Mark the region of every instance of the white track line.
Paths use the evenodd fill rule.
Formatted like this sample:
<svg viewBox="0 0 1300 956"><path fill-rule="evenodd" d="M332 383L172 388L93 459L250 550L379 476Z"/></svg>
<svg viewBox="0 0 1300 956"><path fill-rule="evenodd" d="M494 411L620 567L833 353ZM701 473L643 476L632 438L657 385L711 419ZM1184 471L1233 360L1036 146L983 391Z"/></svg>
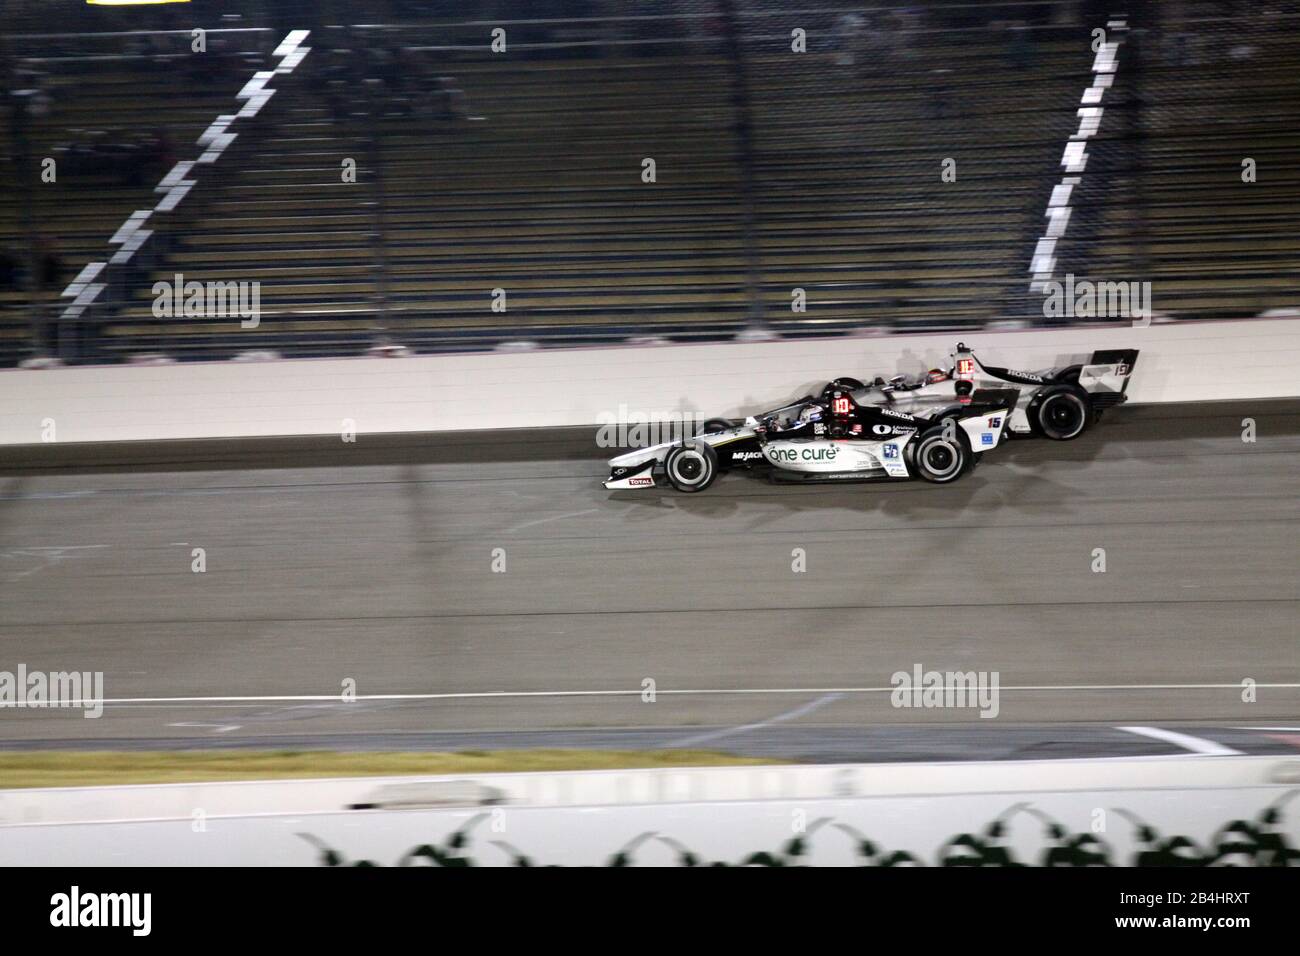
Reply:
<svg viewBox="0 0 1300 956"><path fill-rule="evenodd" d="M1241 755L1241 751L1226 746L1214 741L1165 729L1140 726L1124 726L1116 729L1165 742L1182 748L1193 753L1202 755L1221 756Z"/></svg>
<svg viewBox="0 0 1300 956"><path fill-rule="evenodd" d="M357 694L352 700L390 700L397 701L530 698L615 697L641 696L644 692L640 687L607 690L537 691L498 691L390 694ZM327 695L277 695L149 697L92 699L64 702L60 706L79 706L87 704L197 704L291 702L345 702L341 693ZM814 695L891 693L898 689L892 685L876 687L657 689L656 696L787 695ZM1203 684L1075 685L1002 685L999 692L1167 691L1172 690L1240 690L1240 683L1207 683ZM1300 690L1300 683L1255 683L1254 688ZM13 702L0 702L0 709L14 709L17 705ZM28 706L20 709L43 709L43 706Z"/></svg>
<svg viewBox="0 0 1300 956"><path fill-rule="evenodd" d="M502 533L508 534L513 533L535 526L545 523L597 513L598 509L588 509L586 510L534 519L513 527L505 529Z"/></svg>
<svg viewBox="0 0 1300 956"><path fill-rule="evenodd" d="M826 704L840 699L840 694L827 694L797 708L762 721L704 733L668 742L665 747L674 749L695 747L704 743L761 729L797 718L816 711Z"/></svg>

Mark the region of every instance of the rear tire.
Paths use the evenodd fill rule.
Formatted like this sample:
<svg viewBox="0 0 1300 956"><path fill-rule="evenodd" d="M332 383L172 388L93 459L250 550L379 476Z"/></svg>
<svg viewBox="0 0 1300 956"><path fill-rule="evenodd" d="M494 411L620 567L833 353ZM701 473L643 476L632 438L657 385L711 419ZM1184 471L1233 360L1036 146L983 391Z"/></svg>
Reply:
<svg viewBox="0 0 1300 956"><path fill-rule="evenodd" d="M1030 420L1034 430L1039 434L1054 440L1063 441L1073 440L1083 433L1092 422L1092 413L1087 393L1076 386L1062 385L1048 388L1038 399L1031 410Z"/></svg>
<svg viewBox="0 0 1300 956"><path fill-rule="evenodd" d="M971 466L971 453L964 440L964 433L958 431L950 437L946 437L943 426L928 429L918 440L914 456L914 467L919 478L934 483L949 483L960 477Z"/></svg>
<svg viewBox="0 0 1300 956"><path fill-rule="evenodd" d="M716 479L719 469L718 455L711 446L701 443L676 447L669 452L664 463L665 474L670 484L679 492L690 493L703 491Z"/></svg>
<svg viewBox="0 0 1300 956"><path fill-rule="evenodd" d="M957 409L948 410L938 419L941 428L946 426L950 420L952 433L958 436L958 440L964 443L968 453L968 459L963 471L972 471L979 462L982 453L976 453L970 448L968 436L961 426L961 420L957 414L961 410L959 406Z"/></svg>

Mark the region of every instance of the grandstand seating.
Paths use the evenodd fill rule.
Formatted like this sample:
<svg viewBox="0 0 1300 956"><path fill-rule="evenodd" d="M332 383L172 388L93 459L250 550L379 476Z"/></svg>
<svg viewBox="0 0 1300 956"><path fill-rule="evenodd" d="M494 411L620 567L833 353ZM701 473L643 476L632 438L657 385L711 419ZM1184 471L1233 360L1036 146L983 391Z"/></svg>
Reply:
<svg viewBox="0 0 1300 956"><path fill-rule="evenodd" d="M61 264L61 282L37 295L38 306L51 317L60 309L58 294L87 262L103 259L111 249L107 242L133 210L152 207L159 198L153 191L167 163L144 164L135 180L121 172L75 170L65 151L72 142L88 140L87 133L102 133L102 139L113 144L163 130L171 152L185 153L219 110L228 107L244 78L234 70L214 83L212 76L200 78L174 67L184 54L178 52L170 57L95 57L90 65L76 58L34 61L45 71L44 86L50 105L47 113L34 118L29 133L29 162L36 167L30 198L37 234ZM0 289L0 357L11 363L30 349L29 291ZM12 188L0 194L0 247L25 264L30 239L23 225L21 194ZM54 181L39 179L40 162L47 157L56 160ZM12 155L16 145L6 137L4 153ZM188 48L188 37L174 44L180 51Z"/></svg>
<svg viewBox="0 0 1300 956"><path fill-rule="evenodd" d="M1016 49L1004 30L925 28L901 45L886 35L858 41L850 64L829 17L805 54L788 52L788 19L775 18L747 45L753 123L753 244L746 243L746 179L738 159L732 65L708 35L665 49L577 47L536 56L465 52L471 29L416 24L399 32L313 36L312 70L284 83L254 141L245 136L186 202L183 225L157 273L196 279L261 281L262 323L254 334L228 321L154 319L148 277L141 276L99 340L104 356L160 350L187 357L227 357L243 349L276 349L288 354L354 354L383 337L421 349L472 348L516 338L581 344L636 335L716 337L747 325L759 301L771 326L792 335L862 327L961 329L1003 318L1041 319L1041 300L1028 295L1028 265L1092 61L1087 26L1037 28L1028 49ZM1289 29L1254 36L1249 57L1211 44L1202 63L1173 61L1147 37L1139 69L1121 53L1119 75L1059 258L1058 273L1152 282L1155 309L1182 318L1243 316L1296 304L1300 171L1291 160L1300 141L1300 81L1293 68L1300 42ZM469 119L403 114L411 97L353 83L340 101L327 95L328 48L358 43L412 46L466 92ZM172 98L145 78L117 72L46 122L48 136L125 103L175 130L178 148L229 106L219 99ZM150 190L113 189L69 202L70 187L42 207L71 273L103 250L103 242ZM1242 184L1239 163L1248 155L1258 163L1259 183ZM492 312L491 289L505 288L508 312ZM791 290L806 290L807 312L791 312ZM343 182L341 161L357 159L357 183ZM941 182L941 161L956 159L957 181ZM640 180L645 157L656 160L657 183Z"/></svg>

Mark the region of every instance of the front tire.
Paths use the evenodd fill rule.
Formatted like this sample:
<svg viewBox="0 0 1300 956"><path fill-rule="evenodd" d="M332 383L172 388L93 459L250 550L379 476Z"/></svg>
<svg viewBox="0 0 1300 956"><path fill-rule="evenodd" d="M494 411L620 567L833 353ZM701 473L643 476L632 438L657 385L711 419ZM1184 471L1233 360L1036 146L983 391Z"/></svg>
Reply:
<svg viewBox="0 0 1300 956"><path fill-rule="evenodd" d="M1091 423L1092 414L1087 394L1075 386L1062 385L1047 389L1035 404L1030 419L1035 431L1047 438L1060 441L1073 440L1083 433Z"/></svg>
<svg viewBox="0 0 1300 956"><path fill-rule="evenodd" d="M665 474L670 484L679 492L691 493L705 490L716 479L719 469L718 456L712 447L702 443L680 446L671 450L664 461Z"/></svg>
<svg viewBox="0 0 1300 956"><path fill-rule="evenodd" d="M915 450L914 464L918 477L933 483L947 483L957 480L971 465L971 453L963 439L963 433L957 432L945 436L945 429L940 426L928 430L920 436Z"/></svg>
<svg viewBox="0 0 1300 956"><path fill-rule="evenodd" d="M710 418L703 423L701 431L704 434L711 434L723 432L733 427L729 420L718 418Z"/></svg>

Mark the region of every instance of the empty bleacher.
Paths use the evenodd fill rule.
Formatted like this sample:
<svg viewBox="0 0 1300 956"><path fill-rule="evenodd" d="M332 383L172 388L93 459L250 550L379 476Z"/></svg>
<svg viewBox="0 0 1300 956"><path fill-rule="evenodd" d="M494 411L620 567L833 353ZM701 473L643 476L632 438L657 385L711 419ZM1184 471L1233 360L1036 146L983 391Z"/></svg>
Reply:
<svg viewBox="0 0 1300 956"><path fill-rule="evenodd" d="M420 350L488 347L518 338L577 345L653 334L681 339L731 336L760 318L783 335L818 334L861 328L962 330L1000 319L1041 322L1041 298L1028 294L1028 266L1093 60L1089 23L1009 25L899 15L846 27L837 8L805 16L756 5L741 19L751 139L747 165L741 148L735 62L715 21L669 17L628 37L581 21L526 37L505 54L490 53L486 25L412 21L399 28L319 29L306 68L283 85L253 139L245 135L189 198L154 276L139 276L97 337L100 358L161 350L182 357L224 358L252 348L295 354L354 354L385 340ZM1238 317L1297 305L1300 114L1298 15L1282 11L1273 27L1238 38L1228 23L1159 23L1127 41L1056 270L1084 277L1152 282L1154 308L1179 319ZM150 280L177 272L189 279L261 283L261 325L253 332L227 319L155 319ZM81 215L68 206L58 229L71 273L119 223L137 200L127 191ZM180 144L229 106L188 102L171 106ZM431 76L465 92L458 116L443 116ZM1189 55L1164 41L1188 29L1210 38ZM806 54L788 48L796 25L809 31ZM1256 160L1259 182L1242 183L1241 160ZM493 311L493 289L506 290L506 312ZM806 293L806 312L790 310L795 288ZM340 175L345 158L358 163L355 183ZM956 181L940 179L945 159L956 162ZM656 182L641 180L646 158L655 161ZM138 103L124 85L113 99ZM407 73L393 83L395 58Z"/></svg>
<svg viewBox="0 0 1300 956"><path fill-rule="evenodd" d="M33 243L58 261L57 280L34 292L29 288L0 289L0 353L9 363L31 351L31 313L34 307L50 322L63 306L58 294L87 262L104 259L111 250L108 241L134 210L150 208L159 200L153 189L178 155L188 155L197 136L227 107L246 78L242 64L258 62L262 31L249 31L232 46L230 60L216 69L194 70L188 32L157 36L153 52L130 53L130 42L119 37L78 37L60 42L34 41L23 64L29 76L37 77L42 103L26 129L29 182L21 184L17 167L19 146L6 123L3 150L14 173L8 180L13 187L0 192L0 247L26 267ZM98 143L105 151L96 162L75 153L74 147ZM126 152L153 137L158 148L155 153ZM53 159L52 178L42 178L45 159ZM105 161L106 156L118 156L115 166Z"/></svg>

